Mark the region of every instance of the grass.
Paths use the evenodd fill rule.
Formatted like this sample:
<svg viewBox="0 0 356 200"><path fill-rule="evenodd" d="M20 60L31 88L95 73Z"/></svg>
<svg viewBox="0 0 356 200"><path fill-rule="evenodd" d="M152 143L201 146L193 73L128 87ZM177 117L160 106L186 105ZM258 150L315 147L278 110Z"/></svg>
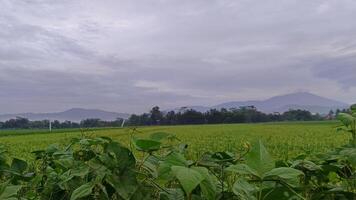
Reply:
<svg viewBox="0 0 356 200"><path fill-rule="evenodd" d="M196 157L207 151L223 151L225 150L234 151L238 149L246 142L258 139L262 139L267 147L274 157L281 159L295 156L301 153L321 153L346 143L349 139L349 135L344 133L337 133L335 129L337 122L297 122L295 123L273 123L251 124L231 124L209 125L166 126L142 127L137 129L139 130L138 137L145 137L150 133L163 131L175 134L183 142L189 144L189 150L188 155L192 157ZM89 129L83 132L79 129L71 130L56 130L51 133L44 131L16 130L0 132L0 143L5 145L12 156L27 159L32 159L31 151L42 149L46 148L49 144L57 143L59 145L69 142L71 138L84 135L101 136L108 136L128 146L130 128L110 128L108 129Z"/></svg>

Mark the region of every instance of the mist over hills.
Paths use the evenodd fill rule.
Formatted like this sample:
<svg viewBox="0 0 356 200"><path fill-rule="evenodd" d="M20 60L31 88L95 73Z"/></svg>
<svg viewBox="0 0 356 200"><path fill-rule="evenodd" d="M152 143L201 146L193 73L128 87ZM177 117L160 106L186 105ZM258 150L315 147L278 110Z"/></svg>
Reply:
<svg viewBox="0 0 356 200"><path fill-rule="evenodd" d="M131 115L126 113L121 113L111 112L95 109L94 109L73 108L62 112L48 113L28 113L10 114L6 114L0 115L0 121L6 121L6 120L18 117L22 117L26 118L30 120L48 120L46 119L64 121L66 120L76 122L78 122L84 119L93 118L98 118L102 120L108 121L112 121L117 119L118 118L122 118L126 119Z"/></svg>
<svg viewBox="0 0 356 200"><path fill-rule="evenodd" d="M209 107L205 106L189 106L172 109L176 112L181 112L188 109L193 109L200 112L205 112L211 109L219 109L224 108L228 109L233 108L238 108L244 106L255 106L258 110L266 113L279 112L284 112L293 109L298 109L307 110L313 113L327 114L331 110L347 108L349 105L345 103L316 95L308 92L300 92L277 96L261 101L237 101L227 102ZM75 122L78 122L84 119L91 118L98 118L107 121L112 121L118 118L128 119L131 114L125 113L110 112L96 109L73 108L62 112L48 113L30 113L8 114L0 114L0 121L5 121L12 118L21 117L27 118L30 120L47 120L47 119L63 121L67 120Z"/></svg>
<svg viewBox="0 0 356 200"><path fill-rule="evenodd" d="M305 92L298 92L289 94L272 97L268 99L260 101L253 100L249 101L237 101L227 102L209 107L199 106L191 106L183 107L178 109L174 109L174 111L184 110L189 109L193 109L201 112L205 112L211 109L219 109L224 108L228 109L233 108L238 108L244 106L255 106L258 110L266 113L279 112L283 112L287 111L291 109L298 109L307 110L313 113L325 114L332 110L347 108L349 105L346 103L323 97L311 93Z"/></svg>

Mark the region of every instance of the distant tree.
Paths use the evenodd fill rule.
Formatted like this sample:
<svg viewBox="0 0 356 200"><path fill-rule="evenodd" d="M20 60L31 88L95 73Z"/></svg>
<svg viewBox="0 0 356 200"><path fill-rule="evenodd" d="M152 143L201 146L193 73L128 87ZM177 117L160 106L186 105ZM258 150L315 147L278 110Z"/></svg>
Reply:
<svg viewBox="0 0 356 200"><path fill-rule="evenodd" d="M210 109L209 111L205 113L205 116L207 123L211 124L215 124L222 123L224 122L226 117L227 117L226 114L226 109L224 110L220 110L220 111L216 109Z"/></svg>
<svg viewBox="0 0 356 200"><path fill-rule="evenodd" d="M283 116L284 120L291 121L309 121L313 119L311 112L305 110L301 110L300 109L296 110L290 110L286 112L283 113Z"/></svg>
<svg viewBox="0 0 356 200"><path fill-rule="evenodd" d="M156 106L152 108L150 112L150 117L153 125L154 124L160 124L161 120L163 119L163 115L158 106Z"/></svg>
<svg viewBox="0 0 356 200"><path fill-rule="evenodd" d="M82 128L83 127L87 128L92 127L101 127L101 120L96 118L91 118L93 119L88 119L82 120L80 124Z"/></svg>
<svg viewBox="0 0 356 200"><path fill-rule="evenodd" d="M10 128L8 129L15 128L20 128L25 129L30 127L29 122L29 120L25 118L20 117L16 117L16 119L11 119L5 122L3 126L5 128Z"/></svg>
<svg viewBox="0 0 356 200"><path fill-rule="evenodd" d="M206 122L205 119L204 115L200 112L196 111L192 109L188 109L190 110L187 110L183 113L179 113L178 116L178 120L180 124L204 124Z"/></svg>
<svg viewBox="0 0 356 200"><path fill-rule="evenodd" d="M176 113L173 111L169 111L165 116L163 120L163 124L170 125L174 125L178 123L178 121Z"/></svg>

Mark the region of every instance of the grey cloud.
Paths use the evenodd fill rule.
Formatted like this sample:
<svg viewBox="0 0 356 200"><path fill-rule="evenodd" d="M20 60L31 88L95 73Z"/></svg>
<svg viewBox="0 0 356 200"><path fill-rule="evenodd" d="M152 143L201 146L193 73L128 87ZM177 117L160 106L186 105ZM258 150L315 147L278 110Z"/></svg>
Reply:
<svg viewBox="0 0 356 200"><path fill-rule="evenodd" d="M356 86L356 54L352 54L354 55L342 56L334 58L330 57L331 58L324 58L320 61L315 64L312 69L313 73L318 77L324 78L337 81L342 87L347 89ZM355 51L356 53L356 49L355 47Z"/></svg>
<svg viewBox="0 0 356 200"><path fill-rule="evenodd" d="M356 27L352 26L356 13L356 2L351 0L279 1L275 0L261 1L230 0L198 1L183 0L161 1L118 1L114 0L98 1L51 1L47 0L27 1L5 0L0 3L0 90L2 112L35 111L45 111L58 110L70 107L91 107L130 112L141 112L156 104L165 108L187 105L207 105L229 100L241 100L236 98L263 98L300 89L307 90L329 97L338 96L339 100L350 101L356 97L346 91L356 90L355 76L356 72L354 55L356 42Z"/></svg>

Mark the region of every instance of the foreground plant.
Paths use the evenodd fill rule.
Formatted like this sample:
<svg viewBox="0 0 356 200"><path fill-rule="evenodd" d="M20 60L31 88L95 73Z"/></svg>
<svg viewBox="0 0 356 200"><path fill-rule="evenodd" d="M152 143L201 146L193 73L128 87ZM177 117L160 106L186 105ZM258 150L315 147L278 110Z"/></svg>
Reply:
<svg viewBox="0 0 356 200"><path fill-rule="evenodd" d="M247 143L238 152L207 152L195 160L191 160L185 155L189 145L184 144L172 134L160 132L151 134L148 138L137 137L138 131L134 129L130 135L130 144L128 148L106 137L90 138L74 138L67 147L62 148L52 145L45 150L33 152L36 158L35 162L28 162L14 158L8 158L4 149L0 147L0 199L9 200L25 199L32 200L75 200L80 199L99 200L103 199L124 200L143 200L147 199L178 200L212 200L216 199L223 200L238 199L249 200L330 199L354 199L356 192L356 149L352 146L339 148L329 153L312 158L302 155L294 159L275 162L261 141L257 141L251 145Z"/></svg>
<svg viewBox="0 0 356 200"><path fill-rule="evenodd" d="M356 104L353 104L350 108L350 113L339 113L337 117L342 123L344 125L337 128L340 130L342 130L351 133L352 138L351 139L350 144L354 146L352 147L356 147Z"/></svg>

